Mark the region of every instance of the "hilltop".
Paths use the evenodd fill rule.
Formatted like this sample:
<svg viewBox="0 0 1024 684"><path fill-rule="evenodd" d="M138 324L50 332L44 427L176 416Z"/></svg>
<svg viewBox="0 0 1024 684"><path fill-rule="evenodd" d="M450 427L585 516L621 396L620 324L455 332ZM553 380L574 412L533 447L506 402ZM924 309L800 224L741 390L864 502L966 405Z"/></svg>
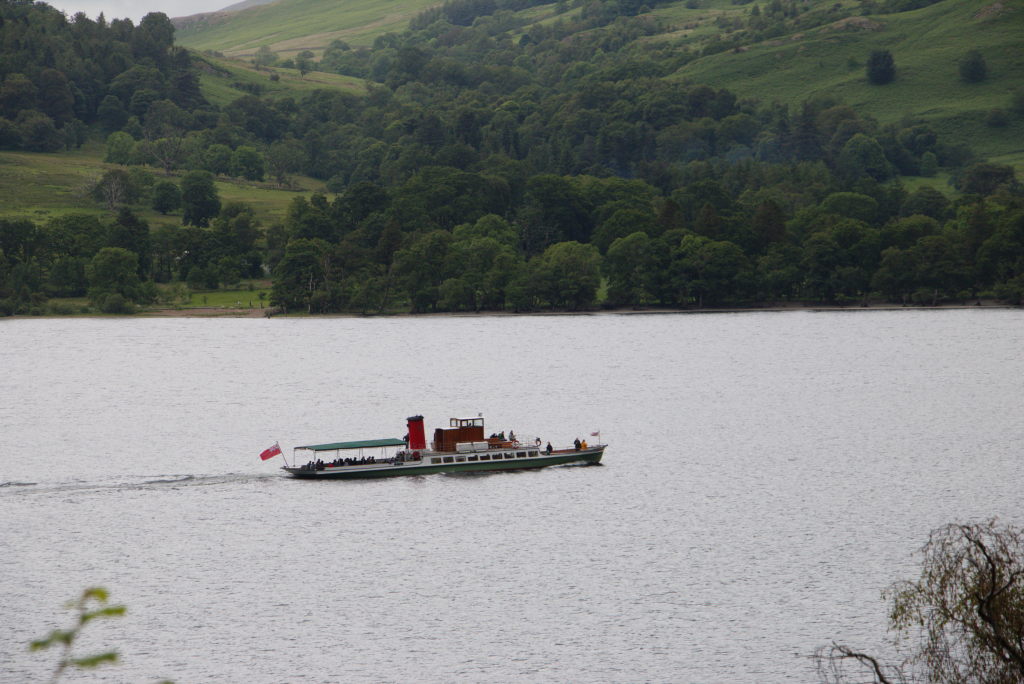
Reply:
<svg viewBox="0 0 1024 684"><path fill-rule="evenodd" d="M262 44L283 55L293 55L306 49L320 53L334 40L342 40L352 45L370 45L378 35L404 30L413 16L435 4L436 0L354 0L342 4L321 0L277 0L252 6L240 3L219 11L174 19L178 44L197 50L212 50L230 57L251 57Z"/></svg>

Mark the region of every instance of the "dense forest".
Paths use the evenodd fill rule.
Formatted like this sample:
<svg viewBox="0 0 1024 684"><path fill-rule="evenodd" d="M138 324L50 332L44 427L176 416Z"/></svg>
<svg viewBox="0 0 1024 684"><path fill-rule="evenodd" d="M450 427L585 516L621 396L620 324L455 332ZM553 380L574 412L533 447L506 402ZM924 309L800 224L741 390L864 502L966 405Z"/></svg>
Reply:
<svg viewBox="0 0 1024 684"><path fill-rule="evenodd" d="M123 313L178 289L272 276L271 303L288 312L342 312L579 309L610 307L715 307L787 302L842 304L881 301L924 304L992 298L1020 304L1024 292L1024 191L1010 166L991 163L918 120L882 125L840 101L815 99L791 109L766 99L742 98L722 87L665 78L694 55L662 40L667 27L641 13L652 5L626 0L558 3L564 18L523 31L519 12L537 0L452 0L415 18L404 33L382 35L370 47L355 49L335 40L315 64L311 53L288 58L292 66L357 76L369 82L366 96L327 90L291 97L264 97L258 89L220 108L202 98L196 59L173 43L173 27L163 14L149 14L139 23L65 15L41 3L0 1L0 149L52 152L102 136L110 168L90 192L112 218L70 214L39 225L29 220L0 220L0 314L43 312L48 297L89 296L97 310ZM283 222L262 226L246 204L219 200L214 178L268 179L286 188L293 173L323 180L327 192L295 196ZM826 21L837 9L809 13L804 2L749 3L748 21L706 49L738 49L743 42ZM898 60L885 53L865 56L865 77L881 88L899 88ZM950 173L957 199L925 183L909 192L900 178L933 176ZM131 208L143 204L181 218L180 225L147 226ZM861 2L863 13L907 11L927 1ZM985 79L984 59L965 50L961 79ZM1024 94L1017 95L1001 116L1024 117ZM265 48L255 58L266 67L279 60Z"/></svg>

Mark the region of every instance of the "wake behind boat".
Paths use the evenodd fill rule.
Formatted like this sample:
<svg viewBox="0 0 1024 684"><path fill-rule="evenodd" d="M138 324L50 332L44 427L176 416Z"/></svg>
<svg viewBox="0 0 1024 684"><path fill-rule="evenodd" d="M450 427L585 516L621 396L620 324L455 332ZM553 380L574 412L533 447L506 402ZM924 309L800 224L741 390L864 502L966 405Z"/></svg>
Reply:
<svg viewBox="0 0 1024 684"><path fill-rule="evenodd" d="M300 452L310 452L311 459L303 465L286 465L282 469L295 477L313 479L357 479L450 472L471 472L518 469L531 469L575 463L598 465L606 448L605 444L590 445L577 439L571 447L555 448L537 438L519 440L512 431L507 437L502 433L484 437L484 418L451 418L449 428L436 428L432 442L427 446L422 415L407 418L408 433L405 439L386 438L300 446L293 449L293 457L298 458Z"/></svg>

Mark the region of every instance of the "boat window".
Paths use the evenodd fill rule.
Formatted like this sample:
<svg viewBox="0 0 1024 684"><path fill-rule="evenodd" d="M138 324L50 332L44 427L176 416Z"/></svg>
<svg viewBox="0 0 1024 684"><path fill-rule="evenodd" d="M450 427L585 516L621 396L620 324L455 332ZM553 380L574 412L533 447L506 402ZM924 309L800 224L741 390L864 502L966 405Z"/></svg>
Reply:
<svg viewBox="0 0 1024 684"><path fill-rule="evenodd" d="M439 457L432 457L431 459L431 463L440 463L442 459Z"/></svg>
<svg viewBox="0 0 1024 684"><path fill-rule="evenodd" d="M490 460L490 455L486 454L483 454L479 456L481 461L486 461Z"/></svg>
<svg viewBox="0 0 1024 684"><path fill-rule="evenodd" d="M505 459L512 459L514 458L514 454L512 453L506 453L503 455Z"/></svg>
<svg viewBox="0 0 1024 684"><path fill-rule="evenodd" d="M455 458L456 462L464 462L466 461L466 457L464 456L458 456L456 457Z"/></svg>
<svg viewBox="0 0 1024 684"><path fill-rule="evenodd" d="M444 457L444 463L452 463L454 460L454 458L450 456L446 457Z"/></svg>
<svg viewBox="0 0 1024 684"><path fill-rule="evenodd" d="M527 456L526 452L517 452L516 455L517 458L524 458Z"/></svg>
<svg viewBox="0 0 1024 684"><path fill-rule="evenodd" d="M469 456L467 460L470 461L478 461L478 457L474 455L473 456Z"/></svg>

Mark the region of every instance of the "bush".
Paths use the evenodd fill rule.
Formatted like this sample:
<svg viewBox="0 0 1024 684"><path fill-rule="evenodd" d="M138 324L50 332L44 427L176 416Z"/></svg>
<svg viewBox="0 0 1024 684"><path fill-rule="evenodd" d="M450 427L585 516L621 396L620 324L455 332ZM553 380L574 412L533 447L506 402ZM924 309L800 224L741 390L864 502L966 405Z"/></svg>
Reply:
<svg viewBox="0 0 1024 684"><path fill-rule="evenodd" d="M936 155L929 151L923 154L921 158L920 169L920 175L926 177L932 177L937 173L938 167L938 161Z"/></svg>
<svg viewBox="0 0 1024 684"><path fill-rule="evenodd" d="M1011 111L1018 116L1024 117L1024 88L1019 88L1013 92L1010 107Z"/></svg>
<svg viewBox="0 0 1024 684"><path fill-rule="evenodd" d="M125 298L119 293L110 293L97 297L94 303L102 313L113 314L132 314L136 312L136 308L133 303Z"/></svg>
<svg viewBox="0 0 1024 684"><path fill-rule="evenodd" d="M153 189L152 208L160 213L165 215L170 212L177 210L181 205L181 193L179 188L173 181L166 181L157 182Z"/></svg>
<svg viewBox="0 0 1024 684"><path fill-rule="evenodd" d="M975 83L984 81L987 75L987 66L983 57L979 51L975 50L971 50L959 61L958 65L959 73L961 80L967 83Z"/></svg>
<svg viewBox="0 0 1024 684"><path fill-rule="evenodd" d="M1003 109L996 108L989 111L985 119L986 126L993 128L1005 128L1009 123L1009 114Z"/></svg>
<svg viewBox="0 0 1024 684"><path fill-rule="evenodd" d="M46 310L48 315L73 315L78 313L78 307L70 303L52 301L48 303Z"/></svg>
<svg viewBox="0 0 1024 684"><path fill-rule="evenodd" d="M895 66L893 57L890 51L886 50L878 50L872 52L868 60L866 68L867 77L872 84L879 85L887 84L894 80L895 76Z"/></svg>

